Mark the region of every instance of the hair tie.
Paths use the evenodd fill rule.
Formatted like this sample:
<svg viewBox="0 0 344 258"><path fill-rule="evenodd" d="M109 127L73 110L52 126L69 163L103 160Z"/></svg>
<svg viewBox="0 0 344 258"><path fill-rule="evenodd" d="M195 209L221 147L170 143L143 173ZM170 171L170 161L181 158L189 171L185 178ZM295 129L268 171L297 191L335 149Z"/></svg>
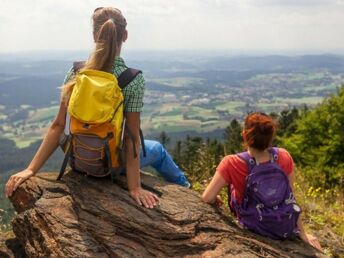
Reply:
<svg viewBox="0 0 344 258"><path fill-rule="evenodd" d="M122 22L120 22L113 18L109 18L109 20L111 20L115 25L119 25L125 27L126 26L126 22L124 19L124 23Z"/></svg>

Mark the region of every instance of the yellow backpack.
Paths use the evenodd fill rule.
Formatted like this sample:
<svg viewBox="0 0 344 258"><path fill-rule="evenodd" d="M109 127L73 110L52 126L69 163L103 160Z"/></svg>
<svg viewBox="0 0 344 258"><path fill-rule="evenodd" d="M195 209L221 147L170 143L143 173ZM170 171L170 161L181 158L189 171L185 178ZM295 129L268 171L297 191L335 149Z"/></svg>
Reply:
<svg viewBox="0 0 344 258"><path fill-rule="evenodd" d="M122 157L123 149L123 139L125 124L123 108L124 99L123 98L122 89L130 83L141 71L135 69L129 68L122 73L117 79L114 75L106 72L94 70L80 69L83 63L78 62L73 65L76 75L76 81L68 105L68 113L70 116L70 132L63 147L65 153L65 157L57 180L61 180L68 162L72 168L74 170L98 177L108 176L110 173L113 178L117 170L121 169L124 162ZM138 154L134 153L135 157Z"/></svg>

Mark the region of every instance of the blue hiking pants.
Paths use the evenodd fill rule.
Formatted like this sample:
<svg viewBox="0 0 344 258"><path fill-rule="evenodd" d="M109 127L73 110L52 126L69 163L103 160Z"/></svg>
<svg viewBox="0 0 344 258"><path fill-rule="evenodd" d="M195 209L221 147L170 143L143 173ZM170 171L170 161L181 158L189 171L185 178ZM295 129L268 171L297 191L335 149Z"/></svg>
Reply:
<svg viewBox="0 0 344 258"><path fill-rule="evenodd" d="M170 155L163 146L162 144L157 141L149 140L144 140L146 152L146 157L144 157L141 149L140 154L140 166L141 168L149 166L153 167L166 181L178 184L183 186L190 187L190 184L185 176L184 172L180 170L180 169L175 163Z"/></svg>

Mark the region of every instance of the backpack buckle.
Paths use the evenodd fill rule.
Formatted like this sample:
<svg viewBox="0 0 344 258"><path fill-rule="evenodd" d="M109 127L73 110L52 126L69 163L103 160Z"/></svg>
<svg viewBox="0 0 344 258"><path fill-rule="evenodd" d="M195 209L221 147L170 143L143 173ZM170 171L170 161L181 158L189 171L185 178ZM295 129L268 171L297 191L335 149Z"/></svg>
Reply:
<svg viewBox="0 0 344 258"><path fill-rule="evenodd" d="M259 221L262 221L263 220L262 215L261 208L265 207L263 206L265 205L261 203L256 205L256 209L258 212L259 216L258 217Z"/></svg>

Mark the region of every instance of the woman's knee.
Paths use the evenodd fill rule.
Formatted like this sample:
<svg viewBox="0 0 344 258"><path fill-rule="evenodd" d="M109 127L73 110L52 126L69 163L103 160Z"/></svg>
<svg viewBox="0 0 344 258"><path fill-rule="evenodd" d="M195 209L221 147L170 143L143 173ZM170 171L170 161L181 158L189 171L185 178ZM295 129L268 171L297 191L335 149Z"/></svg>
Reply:
<svg viewBox="0 0 344 258"><path fill-rule="evenodd" d="M153 155L158 156L162 158L166 155L166 151L162 144L160 142L152 140L145 140L145 144L147 155Z"/></svg>

